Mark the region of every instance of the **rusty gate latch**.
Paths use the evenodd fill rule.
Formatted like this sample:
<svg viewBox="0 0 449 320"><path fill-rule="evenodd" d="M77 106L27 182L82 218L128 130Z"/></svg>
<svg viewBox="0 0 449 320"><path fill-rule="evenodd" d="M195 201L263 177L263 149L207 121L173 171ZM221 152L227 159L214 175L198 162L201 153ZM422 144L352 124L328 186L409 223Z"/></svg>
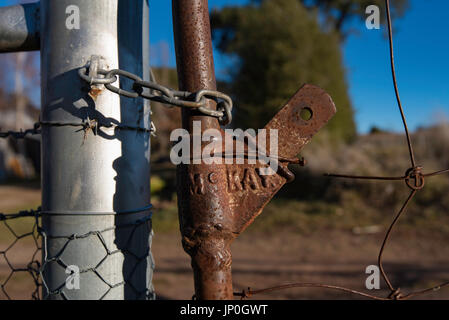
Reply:
<svg viewBox="0 0 449 320"><path fill-rule="evenodd" d="M289 159L295 158L302 149L336 112L335 106L329 95L320 88L310 85L304 85L272 119L265 127L267 132L272 129L278 129L278 172L271 175L260 175L260 168L268 168L268 164L245 164L199 165L179 165L179 209L183 247L192 258L192 264L195 271L196 296L200 298L218 299L223 298L228 299L232 298L231 266L232 261L230 244L261 212L266 205L285 183L295 178L288 168ZM302 115L306 109L310 117L304 120Z"/></svg>
<svg viewBox="0 0 449 320"><path fill-rule="evenodd" d="M195 295L197 299L233 299L231 267L232 259L230 248L232 242L261 212L264 207L283 185L295 177L288 169L289 159L295 158L303 147L327 122L336 112L335 106L329 95L319 88L311 85L304 85L273 118L265 127L265 141L267 153L272 156L268 132L273 129L277 130L278 143L277 154L278 164L276 174L264 175L260 171L269 168L267 163L245 161L241 164L211 163L197 163L181 164L177 166L177 186L179 217L183 248L190 256L194 273ZM174 29L179 86L180 90L195 92L202 90L216 90L209 13L207 0L172 0ZM194 122L199 121L201 125L200 134L210 129L220 130L224 143L228 140L217 119L199 114L190 108L182 108L182 126L192 137L195 133ZM217 104L209 99L204 107L213 111L217 109ZM310 116L304 120L300 114L307 110ZM264 140L260 132L257 140ZM201 144L201 155L205 145Z"/></svg>

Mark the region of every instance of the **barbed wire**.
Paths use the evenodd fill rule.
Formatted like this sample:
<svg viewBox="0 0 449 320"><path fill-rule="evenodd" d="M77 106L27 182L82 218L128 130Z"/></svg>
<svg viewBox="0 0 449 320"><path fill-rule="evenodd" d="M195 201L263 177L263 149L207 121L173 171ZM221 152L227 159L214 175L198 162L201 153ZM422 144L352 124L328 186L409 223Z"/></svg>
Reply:
<svg viewBox="0 0 449 320"><path fill-rule="evenodd" d="M41 134L40 126L39 123L35 123L33 128L24 130L16 131L8 130L10 131L0 131L0 138L6 138L4 139L11 137L15 139L23 139L27 137L29 135L37 135Z"/></svg>
<svg viewBox="0 0 449 320"><path fill-rule="evenodd" d="M119 123L115 123L111 121L101 121L97 119L91 119L88 117L85 121L79 122L70 122L48 121L40 121L35 123L32 129L23 130L19 131L6 131L0 132L0 138L7 138L11 137L15 139L23 139L30 135L40 135L42 132L42 127L46 126L55 127L80 127L84 131L86 136L90 131L97 135L99 130L103 128L112 128L115 130L127 130L148 133L152 134L156 131L154 127L148 128L141 127L128 125L124 125Z"/></svg>
<svg viewBox="0 0 449 320"><path fill-rule="evenodd" d="M376 300L405 300L431 292L434 292L449 286L449 280L438 285L425 289L411 292L407 294L403 294L399 288L393 285L384 269L383 262L383 256L385 248L389 241L391 233L401 216L405 213L408 206L417 193L425 187L425 179L439 175L449 173L449 169L423 174L423 167L416 164L415 156L407 122L400 97L397 83L394 59L394 53L393 38L390 8L390 0L385 0L388 29L390 59L392 78L398 107L403 124L409 155L411 167L407 169L404 175L400 176L363 176L343 174L332 174L328 173L324 175L333 178L337 178L367 180L373 180L394 181L403 180L408 188L411 190L409 195L395 216L388 228L379 251L377 263L382 277L391 293L386 297L382 297L343 287L319 283L304 283L298 282L257 290L248 289L241 292L235 292L234 295L243 299L253 296L253 295L294 288L321 288L342 291L346 293L353 294Z"/></svg>

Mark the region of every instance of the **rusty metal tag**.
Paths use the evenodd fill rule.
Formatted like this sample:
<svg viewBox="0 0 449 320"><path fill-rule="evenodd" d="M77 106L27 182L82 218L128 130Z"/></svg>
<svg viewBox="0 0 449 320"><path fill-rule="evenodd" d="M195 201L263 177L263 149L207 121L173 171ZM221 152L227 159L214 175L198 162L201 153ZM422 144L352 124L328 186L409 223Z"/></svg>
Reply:
<svg viewBox="0 0 449 320"><path fill-rule="evenodd" d="M289 158L294 158L311 139L332 117L337 111L331 98L325 91L318 87L310 85L304 85L272 119L265 127L265 129L278 129L278 159ZM265 167L260 165L233 165L227 167L229 192L233 195L230 205L234 214L233 234L240 234L261 212L263 208L285 183L295 177L287 170L288 163L279 160L279 171L273 175L260 175L260 168ZM309 119L305 121L301 115L306 110L309 114ZM269 140L266 147L269 151Z"/></svg>

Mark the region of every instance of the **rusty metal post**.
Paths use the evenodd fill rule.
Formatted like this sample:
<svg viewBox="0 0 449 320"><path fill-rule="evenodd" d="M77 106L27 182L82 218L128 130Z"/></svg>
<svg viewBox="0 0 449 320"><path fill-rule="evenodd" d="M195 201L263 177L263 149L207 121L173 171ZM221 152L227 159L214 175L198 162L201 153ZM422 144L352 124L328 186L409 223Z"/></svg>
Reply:
<svg viewBox="0 0 449 320"><path fill-rule="evenodd" d="M201 299L233 299L232 287L230 242L233 237L229 228L231 214L228 195L224 184L226 176L226 165L204 165L178 165L178 194L180 222L183 236L183 247L192 257L196 296ZM173 16L177 63L180 89L193 92L203 89L216 90L216 83L214 69L212 44L207 0L173 0ZM220 129L219 122L214 118L195 115L184 107L182 113L182 123L184 128L192 132L192 121L201 121L201 131L211 128ZM184 182L213 173L221 183L208 187L199 194L190 192L189 186ZM216 108L213 102L208 104L208 108Z"/></svg>
<svg viewBox="0 0 449 320"><path fill-rule="evenodd" d="M264 175L262 169L267 169L267 164L205 164L179 164L177 170L178 202L180 226L184 250L191 256L194 274L195 294L197 299L233 299L232 277L231 270L232 258L230 248L232 242L261 212L263 208L283 185L295 178L288 168L288 164L320 128L335 114L336 110L330 96L321 89L310 85L304 85L288 102L265 127L267 131L276 130L279 138L277 154L279 161L278 171L272 175ZM196 92L203 89L216 90L211 35L207 0L173 0L173 17L179 84L181 90ZM182 108L182 125L191 135L200 134L209 129L221 129L217 118L198 115L195 111ZM195 133L193 129L193 121L201 122L201 132ZM270 140L263 135L256 137L258 142L265 141L269 151ZM310 117L305 118L300 115L305 108L310 113ZM209 102L207 107L211 109L217 108L214 102ZM222 137L228 135L221 130ZM210 142L203 142L202 147Z"/></svg>

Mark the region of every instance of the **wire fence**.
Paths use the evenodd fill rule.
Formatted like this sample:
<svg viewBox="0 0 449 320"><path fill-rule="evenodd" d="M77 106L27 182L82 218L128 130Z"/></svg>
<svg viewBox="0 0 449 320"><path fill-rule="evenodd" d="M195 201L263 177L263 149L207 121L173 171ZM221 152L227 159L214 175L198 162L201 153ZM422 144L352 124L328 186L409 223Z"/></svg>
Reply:
<svg viewBox="0 0 449 320"><path fill-rule="evenodd" d="M407 293L402 293L399 286L393 284L383 266L383 258L384 252L394 228L398 222L401 216L405 214L408 206L417 193L424 188L426 178L430 178L442 174L449 173L449 169L428 173L423 173L423 167L417 164L410 135L397 84L394 59L393 35L389 0L385 0L386 6L391 70L393 82L397 103L403 124L407 146L409 151L410 167L406 170L404 175L398 176L361 176L346 174L325 174L325 176L333 178L371 180L396 181L403 180L411 192L395 216L388 228L380 248L377 261L381 275L390 292L387 297L378 296L344 287L320 283L309 283L299 282L282 285L256 290L249 288L240 292L235 292L234 295L243 299L248 298L254 295L293 288L318 288L342 291L349 294L353 294L376 300L405 300L440 290L441 288L449 286L449 280L438 285L428 288Z"/></svg>
<svg viewBox="0 0 449 320"><path fill-rule="evenodd" d="M70 300L70 296L65 282L70 280L70 275L65 279L61 279L60 284L52 288L47 285L46 277L43 271L47 268L62 268L69 271L71 263L64 254L68 247L74 245L83 250L87 250L91 246L100 247L104 249L101 254L97 255L95 262L91 262L89 266L76 271L79 275L87 273L90 282L96 283L95 288L100 288L99 300L107 299L110 292L117 288L123 288L127 293L127 298L135 300L146 299L154 299L154 292L151 283L138 283L133 280L133 274L146 270L136 270L146 268L155 269L149 243L143 246L135 243L142 239L134 235L140 232L147 235L152 233L151 219L152 215L151 214L127 223L122 223L99 230L89 231L83 234L57 235L51 235L41 229L40 234L42 238L43 254L43 262L38 274L42 282L44 298L54 298ZM112 276L102 268L108 260L120 261L132 261L126 263L126 270L118 277ZM107 233L115 232L120 229L128 235L126 239L120 240L121 244L105 241ZM54 244L57 240L58 250L54 255L50 255L46 244L51 238Z"/></svg>
<svg viewBox="0 0 449 320"><path fill-rule="evenodd" d="M1 245L0 250L0 279L1 299L31 299L36 300L52 298L69 300L70 296L66 289L66 282L74 272L74 270L56 287L52 288L47 285L44 270L61 267L69 271L70 264L63 255L70 245L76 245L81 248L92 245L104 247L103 253L97 257L97 261L89 267L81 270L77 270L78 275L90 273L89 281L98 281L97 287L103 291L99 297L100 300L107 299L110 292L115 289L122 287L127 293L127 297L135 299L154 299L155 297L151 281L146 284L133 282L133 275L141 268L147 268L154 269L154 263L149 244L141 246L135 243L141 238L135 237L136 233L152 234L151 213L134 221L120 224L100 230L90 231L83 234L57 235L51 235L42 228L42 213L40 209L24 211L14 214L0 214ZM118 278L112 278L102 270L102 266L110 259L119 259L133 262L127 262L127 271ZM120 241L123 243L108 243L105 239L104 235L111 232L115 232L119 229L127 231L128 237ZM58 241L58 251L50 256L47 244L49 239ZM23 287L27 287L31 294L27 296L23 294ZM31 257L21 257L25 252L32 252ZM151 210L151 206L142 209ZM20 286L21 291L13 286ZM142 228L146 230L138 230Z"/></svg>
<svg viewBox="0 0 449 320"><path fill-rule="evenodd" d="M70 244L77 241L79 250L89 250L92 246L103 247L103 254L97 257L97 262L77 272L88 276L89 282L97 282L95 288L102 287L99 299L107 299L110 291L123 286L127 299L155 299L150 276L150 283L133 283L133 274L138 271L140 275L146 271L138 268L148 267L155 269L149 243L146 247L135 242L134 234L139 233L139 228L148 228L143 234L152 234L151 213L141 219L121 224L114 221L111 226L100 230L90 230L83 234L53 235L44 230L42 223L45 214L39 209L10 214L0 214L0 221L11 234L5 241L9 243L0 253L5 262L6 270L0 270L8 273L4 280L0 277L1 291L6 299L11 299L12 281L19 273L28 275L33 279L32 299L71 299L66 289L66 281L74 273L64 255ZM119 95L131 98L140 97L165 104L168 107L181 107L194 109L200 114L217 118L221 124L226 125L232 121L232 101L230 97L218 91L202 90L194 93L190 92L174 90L156 83L154 75L150 68L151 81L145 81L138 76L124 70L104 70L96 68L99 57L93 55L87 65L79 69L79 76L88 86L104 85L106 89ZM78 122L37 121L31 129L16 131L0 131L0 138L24 139L33 135L41 135L43 127L72 127L84 132L83 144L89 134L97 135L104 128L112 128L116 130L127 130L155 134L156 128L152 121L150 128L128 125L117 122L112 119L92 119L88 118ZM17 267L11 262L12 250L25 238L32 238L35 249L30 262ZM102 266L111 259L121 259L127 262L121 279L113 278L106 272L102 272ZM55 287L48 287L45 269L62 268L71 272ZM33 218L32 230L18 234L8 221L17 221L24 217ZM104 234L129 228L127 240L120 239L121 244L105 242ZM126 90L112 85L118 80L118 76L132 80L132 89ZM209 110L206 106L209 99L217 102L217 111ZM130 213L137 213L153 209L151 206L134 210ZM47 243L49 239L58 250L49 250Z"/></svg>
<svg viewBox="0 0 449 320"><path fill-rule="evenodd" d="M27 297L19 297L37 300L41 298L41 290L42 283L40 279L41 265L41 242L39 230L40 218L40 210L22 211L16 214L4 214L0 213L0 232L1 236L0 259L0 298L9 300L13 298L12 291L16 291L13 286L20 282L27 282L30 289L31 295ZM23 244L27 246L27 251L31 248L32 255L29 261L22 261L18 263L16 258L20 250L24 250ZM20 223L20 228L16 225Z"/></svg>
<svg viewBox="0 0 449 320"><path fill-rule="evenodd" d="M125 286L134 293L136 299L143 298L154 298L154 292L150 284L139 284L129 281L136 270L142 266L144 261L154 267L150 249L134 251L133 235L141 228L146 228L148 232L152 232L151 221L151 213L134 221L99 230L89 231L83 234L57 235L48 234L42 227L42 211L38 209L9 214L0 214L0 225L3 229L2 237L8 234L5 247L0 247L0 258L5 261L6 270L0 270L5 276L0 278L0 291L6 299L11 299L11 284L13 279L21 275L27 277L32 282L31 299L38 299L56 296L62 299L71 298L64 290L66 283L62 282L55 288L48 287L45 280L44 269L58 266L66 269L70 265L64 258L65 249L73 242L88 240L93 241L104 248L104 253L93 266L78 271L82 273L89 273L103 284L104 292L99 299L106 299L109 293L116 288ZM424 174L422 166L417 165L409 132L397 85L394 60L393 39L389 0L386 1L391 70L398 107L401 115L410 158L410 166L402 176L359 176L344 174L325 174L332 178L395 181L403 180L410 191L408 196L388 228L379 251L378 264L382 277L391 292L387 297L378 296L348 288L320 283L293 283L256 290L251 289L235 292L234 296L244 299L258 294L294 288L319 288L336 290L378 300L404 300L438 290L449 285L448 281L432 287L408 293L404 293L391 282L383 265L383 255L392 233L401 216L405 214L407 207L418 192L424 188L426 179L449 172L449 169ZM136 76L121 70L98 70L99 77L87 73L87 67L80 69L80 77L90 84L105 84L106 88L118 94L133 98L138 96L169 105L194 108L201 114L218 118L222 124L228 124L231 120L232 102L228 96L216 91L202 91L195 93L177 91L159 85L154 81L146 82ZM23 131L10 131L0 132L0 138L9 138L22 139L30 135L40 134L42 126L66 126L79 127L87 134L92 131L94 133L102 127L150 132L156 131L153 126L149 129L122 125L117 123L100 123L95 119L87 119L87 121L78 123L54 123L40 121L31 129ZM122 279L111 280L101 270L103 263L109 259L113 259L119 255L131 256L134 262ZM11 261L11 252L25 241L32 243L33 251L30 261L17 265ZM104 234L117 229L129 229L129 236L119 250L116 245L105 242ZM112 86L118 75L134 80L133 91L126 91ZM218 112L210 115L204 107L207 98L221 103ZM57 239L61 245L57 253L51 256L48 254L47 239ZM29 229L18 232L14 225L21 219L30 219ZM289 162L299 162L294 159Z"/></svg>
<svg viewBox="0 0 449 320"><path fill-rule="evenodd" d="M90 281L100 280L98 287L103 287L103 292L98 299L107 299L110 291L123 286L127 292L127 296L136 299L155 299L154 292L151 284L133 283L133 276L139 268L147 268L154 269L153 258L149 246L136 245L135 234L143 230L145 234L152 234L151 213L134 221L120 224L100 230L90 231L83 234L57 235L49 235L42 227L42 216L41 209L36 210L22 211L15 214L0 214L1 247L0 254L0 279L1 299L11 300L15 298L37 300L51 298L69 300L71 295L66 292L66 282L70 277L70 273L56 288L50 288L47 284L44 271L49 268L61 267L68 271L70 264L63 255L70 245L86 246L82 242L88 241L92 244L103 247L103 253L97 257L97 261L90 267L76 271L80 274L91 273ZM102 267L108 259L122 259L133 263L127 263L127 271L119 278L111 279L108 274L103 272ZM104 234L117 231L118 229L127 231L128 238L121 240L122 244L108 243L105 239ZM47 245L49 239L60 242L59 249L56 254L50 255ZM26 296L14 286L26 287L31 292L31 296ZM32 252L31 257L21 257L26 253ZM151 210L151 206L145 209Z"/></svg>

